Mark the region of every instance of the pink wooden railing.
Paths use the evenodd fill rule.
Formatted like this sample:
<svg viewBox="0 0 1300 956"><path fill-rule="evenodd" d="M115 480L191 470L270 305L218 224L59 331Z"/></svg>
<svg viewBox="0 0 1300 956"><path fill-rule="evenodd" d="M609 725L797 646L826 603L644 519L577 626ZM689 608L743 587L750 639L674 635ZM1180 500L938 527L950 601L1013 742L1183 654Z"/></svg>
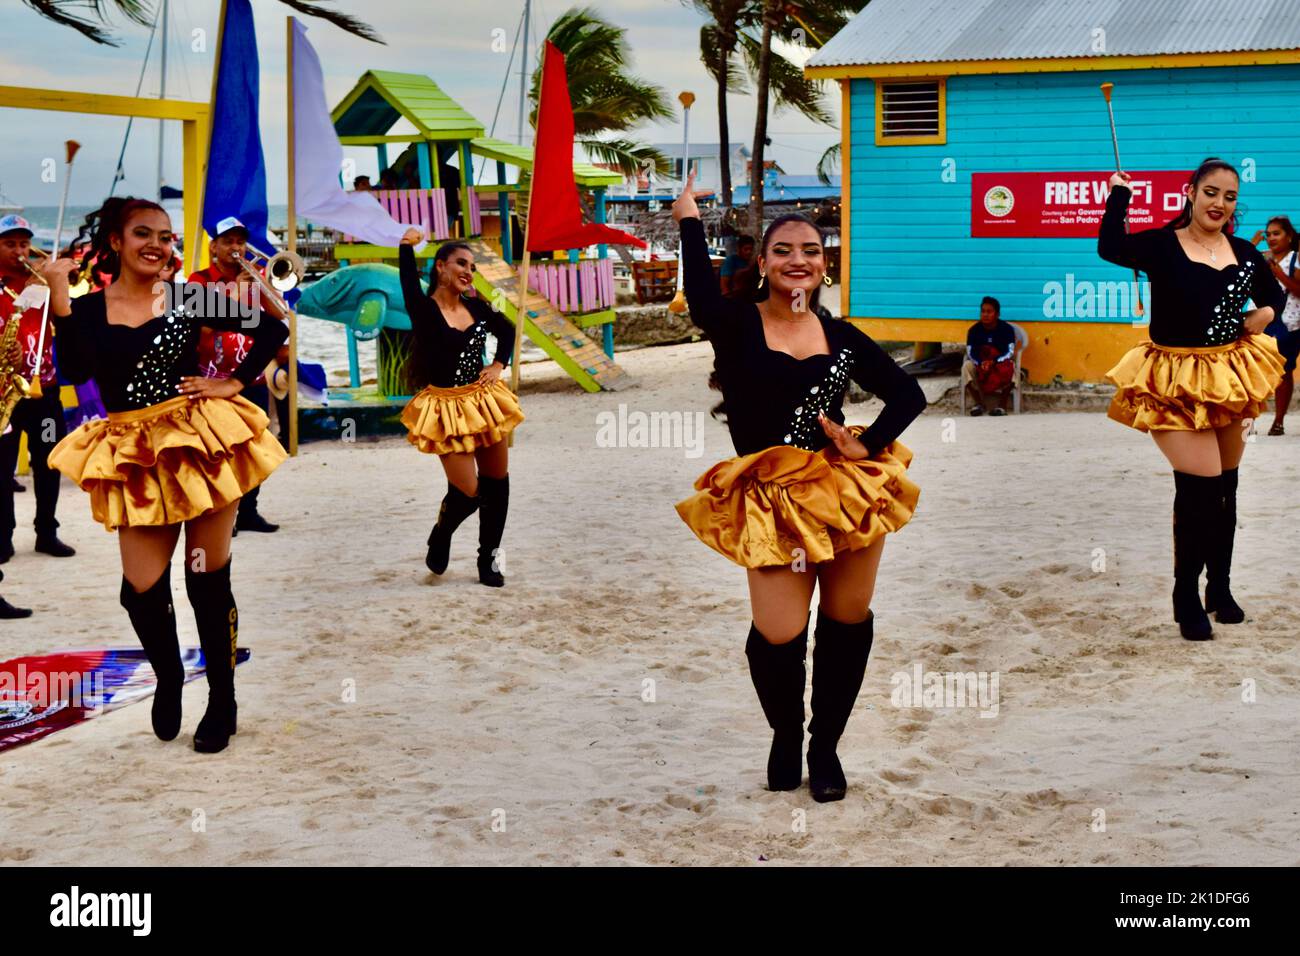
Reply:
<svg viewBox="0 0 1300 956"><path fill-rule="evenodd" d="M611 308L616 303L612 259L578 261L578 263L542 263L532 266L529 273L529 285L532 290L546 297L558 311L569 313L585 313Z"/></svg>
<svg viewBox="0 0 1300 956"><path fill-rule="evenodd" d="M374 190L370 193L397 222L421 227L429 239L447 239L451 235L444 189L398 189L394 190ZM481 232L476 203L471 202L472 224L476 233ZM357 242L356 238L345 234L341 240L346 243Z"/></svg>

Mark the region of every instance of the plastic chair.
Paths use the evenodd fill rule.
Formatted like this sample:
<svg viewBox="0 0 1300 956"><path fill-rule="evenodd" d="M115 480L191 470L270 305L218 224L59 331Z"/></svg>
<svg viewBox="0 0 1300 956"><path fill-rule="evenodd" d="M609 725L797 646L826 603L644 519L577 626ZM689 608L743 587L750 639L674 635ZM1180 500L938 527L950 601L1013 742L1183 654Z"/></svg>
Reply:
<svg viewBox="0 0 1300 956"><path fill-rule="evenodd" d="M1012 392L1013 404L1013 413L1021 414L1022 366L1022 356L1029 346L1029 336L1026 330L1018 324L1008 322L1015 332L1016 346L1013 358L1014 364L1014 375ZM960 414L966 415L966 386L973 379L974 363L967 360L963 362L959 387L960 399Z"/></svg>

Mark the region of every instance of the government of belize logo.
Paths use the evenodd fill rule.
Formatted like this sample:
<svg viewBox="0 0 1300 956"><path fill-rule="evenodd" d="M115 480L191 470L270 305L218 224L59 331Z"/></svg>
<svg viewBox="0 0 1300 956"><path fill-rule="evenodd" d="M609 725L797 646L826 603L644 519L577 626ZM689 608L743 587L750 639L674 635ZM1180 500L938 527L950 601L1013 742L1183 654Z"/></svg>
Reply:
<svg viewBox="0 0 1300 956"><path fill-rule="evenodd" d="M1014 195L1010 188L1000 185L996 185L988 190L984 197L984 207L992 215L999 218L1004 217L1010 213L1014 206Z"/></svg>

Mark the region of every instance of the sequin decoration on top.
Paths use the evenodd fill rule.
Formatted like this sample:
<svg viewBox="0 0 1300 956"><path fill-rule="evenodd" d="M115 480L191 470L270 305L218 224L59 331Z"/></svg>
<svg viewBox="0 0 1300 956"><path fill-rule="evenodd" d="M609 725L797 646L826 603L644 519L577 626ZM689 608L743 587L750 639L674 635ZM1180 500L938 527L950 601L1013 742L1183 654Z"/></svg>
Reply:
<svg viewBox="0 0 1300 956"><path fill-rule="evenodd" d="M486 327L484 322L480 319L471 327L469 341L461 353L455 371L453 386L461 386L475 383L482 372L483 364L483 354L486 343Z"/></svg>
<svg viewBox="0 0 1300 956"><path fill-rule="evenodd" d="M1242 313L1245 302L1249 298L1255 264L1250 260L1239 266L1239 271L1233 282L1229 284L1222 300L1214 308L1214 317L1206 331L1206 346L1214 346L1228 344L1240 338L1244 328Z"/></svg>
<svg viewBox="0 0 1300 956"><path fill-rule="evenodd" d="M788 431L783 438L784 443L809 451L814 451L823 444L818 436L825 436L817 416L824 412L843 394L853 362L852 350L842 348L832 363L826 376L818 383L809 388L808 393L799 406L794 409L792 422Z"/></svg>
<svg viewBox="0 0 1300 956"><path fill-rule="evenodd" d="M179 395L179 369L182 359L193 346L191 339L196 330L192 322L196 315L178 306L166 315L160 332L152 338L151 345L139 358L125 389L132 408L144 408L175 398Z"/></svg>

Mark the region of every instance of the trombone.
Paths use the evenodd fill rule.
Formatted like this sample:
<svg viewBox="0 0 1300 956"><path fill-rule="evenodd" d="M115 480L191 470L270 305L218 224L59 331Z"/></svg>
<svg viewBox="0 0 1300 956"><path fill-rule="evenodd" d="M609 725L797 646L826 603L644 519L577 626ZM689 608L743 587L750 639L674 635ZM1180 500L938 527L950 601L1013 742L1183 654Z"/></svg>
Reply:
<svg viewBox="0 0 1300 956"><path fill-rule="evenodd" d="M292 311L281 294L296 287L303 279L306 269L304 260L294 252L286 250L269 255L247 242L244 247L257 259L264 260L265 275L258 271L254 264L241 255L236 260L241 269L246 272L286 315Z"/></svg>

